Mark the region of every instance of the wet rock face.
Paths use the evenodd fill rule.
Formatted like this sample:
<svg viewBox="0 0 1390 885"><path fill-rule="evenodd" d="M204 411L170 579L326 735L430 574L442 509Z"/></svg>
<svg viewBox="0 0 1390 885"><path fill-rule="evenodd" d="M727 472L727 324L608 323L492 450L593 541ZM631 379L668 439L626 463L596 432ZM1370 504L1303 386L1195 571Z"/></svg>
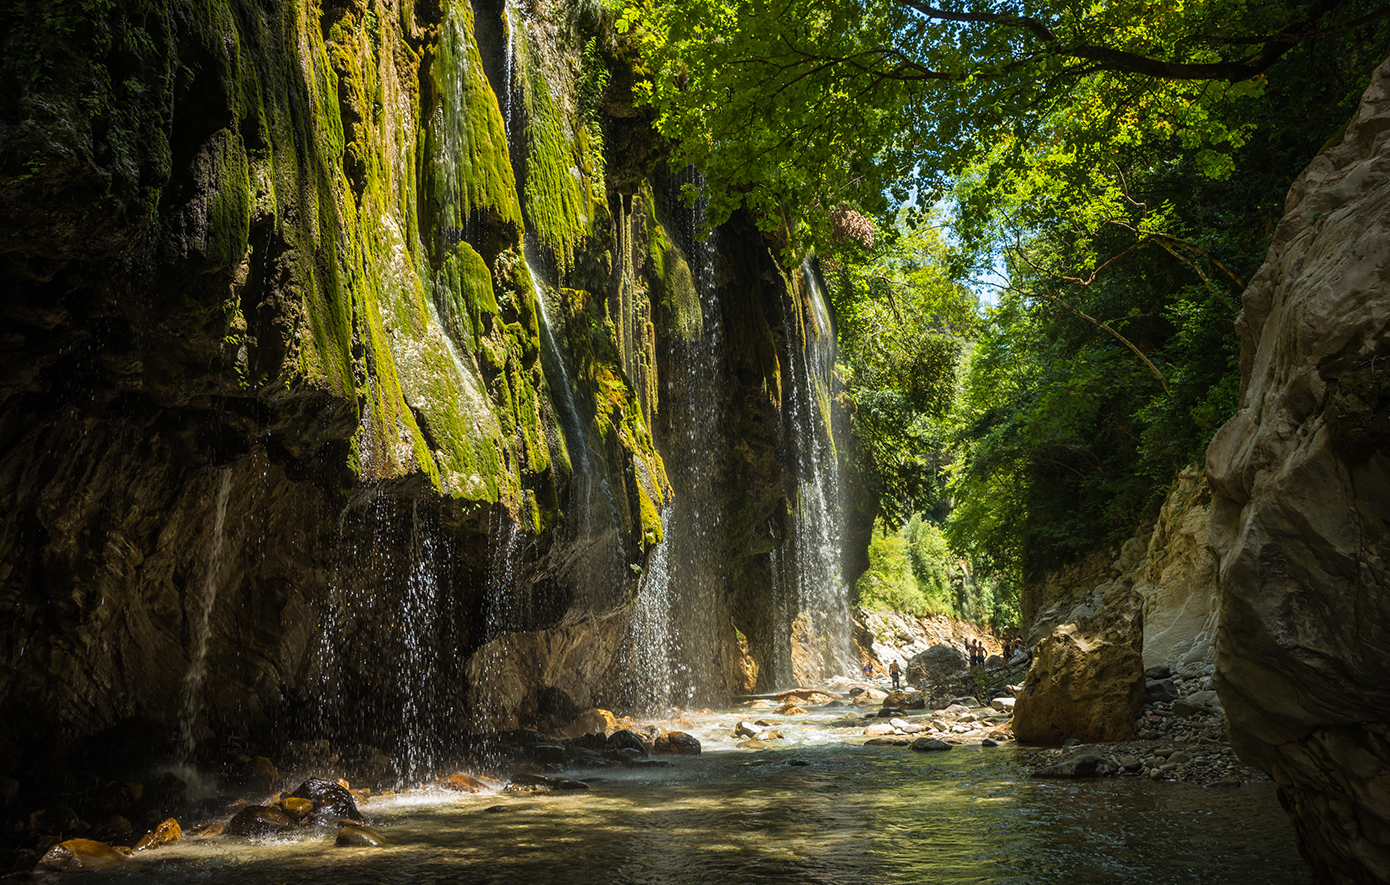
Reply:
<svg viewBox="0 0 1390 885"><path fill-rule="evenodd" d="M1019 741L1027 743L1059 743L1072 737L1085 742L1127 740L1133 737L1133 721L1143 700L1145 685L1141 653L1142 621L1140 598L1127 579L1121 578L1096 588L1088 597L1068 608L1054 628L1035 645L1031 667L1014 707L1013 730Z"/></svg>
<svg viewBox="0 0 1390 885"><path fill-rule="evenodd" d="M1215 494L1211 533L1220 558L1221 603L1216 682L1238 752L1273 775L1298 829L1302 850L1323 880L1350 883L1390 881L1390 596L1390 297L1390 64L1379 68L1341 142L1320 155L1294 184L1268 257L1246 292L1238 330L1243 345L1241 410L1218 432L1207 453L1207 468Z"/></svg>

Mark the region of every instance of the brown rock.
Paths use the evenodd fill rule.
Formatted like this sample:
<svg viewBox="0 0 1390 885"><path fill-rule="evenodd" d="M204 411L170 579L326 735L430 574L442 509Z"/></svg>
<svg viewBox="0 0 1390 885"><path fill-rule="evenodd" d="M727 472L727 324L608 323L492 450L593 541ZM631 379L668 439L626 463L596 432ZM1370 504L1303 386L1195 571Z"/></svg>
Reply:
<svg viewBox="0 0 1390 885"><path fill-rule="evenodd" d="M121 864L127 860L127 856L104 843L88 839L71 839L60 843L49 850L38 862L38 869L66 872L101 869Z"/></svg>
<svg viewBox="0 0 1390 885"><path fill-rule="evenodd" d="M787 703L777 709L776 712L781 715L804 715L807 711L803 708L791 703Z"/></svg>
<svg viewBox="0 0 1390 885"><path fill-rule="evenodd" d="M1241 340L1242 389L1239 412L1218 431L1207 452L1207 471L1213 488L1212 535L1220 560L1221 605L1215 682L1240 758L1271 773L1294 820L1302 853L1323 881L1349 883L1390 882L1390 654L1390 530L1390 256L1390 64L1380 66L1339 143L1322 152L1293 184L1269 253L1245 293L1237 330Z"/></svg>
<svg viewBox="0 0 1390 885"><path fill-rule="evenodd" d="M671 731L660 736L655 740L653 752L659 755L700 755L702 748L698 739L684 732L676 731Z"/></svg>
<svg viewBox="0 0 1390 885"><path fill-rule="evenodd" d="M227 834L234 836L257 836L274 834L294 829L296 825L295 821L278 807L264 806L249 806L236 814L227 825Z"/></svg>
<svg viewBox="0 0 1390 885"><path fill-rule="evenodd" d="M1101 585L1079 603L1069 607L1067 614L1035 647L1033 662L1015 704L1012 724L1013 732L1022 743L1058 743L1070 737L1089 742L1132 740L1133 723L1142 702L1145 683L1142 664L1142 621L1140 597L1124 579Z"/></svg>
<svg viewBox="0 0 1390 885"><path fill-rule="evenodd" d="M618 723L616 718L610 711L595 707L582 712L573 720L560 730L560 734L568 738L576 738L589 733L602 733L606 735L618 729Z"/></svg>
<svg viewBox="0 0 1390 885"><path fill-rule="evenodd" d="M388 843L379 832L372 828L360 825L345 825L339 830L335 842L338 847L382 847Z"/></svg>
<svg viewBox="0 0 1390 885"><path fill-rule="evenodd" d="M300 797L286 796L279 801L280 808L296 820L301 820L313 813L315 806L312 800Z"/></svg>
<svg viewBox="0 0 1390 885"><path fill-rule="evenodd" d="M168 818L140 839L138 843L134 846L137 851L143 851L179 842L182 838L182 830L176 819Z"/></svg>
<svg viewBox="0 0 1390 885"><path fill-rule="evenodd" d="M347 788L341 783L332 782L316 778L308 778L289 797L312 800L315 814L336 818L361 822L363 818Z"/></svg>
<svg viewBox="0 0 1390 885"><path fill-rule="evenodd" d="M209 838L222 835L226 832L226 828L223 824L217 823L211 823L191 833L189 837L198 838Z"/></svg>
<svg viewBox="0 0 1390 885"><path fill-rule="evenodd" d="M233 786L250 793L263 795L271 790L279 780L279 772L267 757L258 756L256 757L241 757L231 768L230 779Z"/></svg>
<svg viewBox="0 0 1390 885"><path fill-rule="evenodd" d="M462 792L475 793L489 792L493 789L485 783L469 775L461 772L436 779L435 784L446 789Z"/></svg>

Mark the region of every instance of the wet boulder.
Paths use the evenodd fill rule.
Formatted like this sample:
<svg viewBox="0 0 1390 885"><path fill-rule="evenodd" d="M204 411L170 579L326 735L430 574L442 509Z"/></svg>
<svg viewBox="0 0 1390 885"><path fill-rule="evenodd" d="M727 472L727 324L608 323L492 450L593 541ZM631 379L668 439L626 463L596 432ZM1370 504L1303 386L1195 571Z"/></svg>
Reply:
<svg viewBox="0 0 1390 885"><path fill-rule="evenodd" d="M659 755L700 755L702 748L698 739L688 733L677 731L672 731L659 736L656 740L654 746L654 752Z"/></svg>
<svg viewBox="0 0 1390 885"><path fill-rule="evenodd" d="M345 825L339 830L335 842L338 847L382 847L388 843L381 833L370 827L359 825Z"/></svg>
<svg viewBox="0 0 1390 885"><path fill-rule="evenodd" d="M279 808L270 806L248 806L231 818L226 830L227 834L233 836L263 836L286 832L295 829L296 821Z"/></svg>
<svg viewBox="0 0 1390 885"><path fill-rule="evenodd" d="M468 774L460 772L436 779L435 784L443 788L460 792L477 793L490 792L491 788L487 784Z"/></svg>
<svg viewBox="0 0 1390 885"><path fill-rule="evenodd" d="M619 730L610 735L607 740L607 749L611 751L623 749L634 749L638 751L645 757L648 753L647 744L635 733L629 730Z"/></svg>
<svg viewBox="0 0 1390 885"><path fill-rule="evenodd" d="M176 819L170 818L162 822L139 840L134 847L138 851L144 851L179 842L182 838L182 829Z"/></svg>
<svg viewBox="0 0 1390 885"><path fill-rule="evenodd" d="M316 815L328 816L360 822L364 820L347 788L337 783L316 778L310 778L302 783L291 795L292 798L310 799L313 803Z"/></svg>
<svg viewBox="0 0 1390 885"><path fill-rule="evenodd" d="M49 850L39 861L38 869L43 870L69 872L93 870L109 868L123 863L128 859L128 855L104 843L88 839L71 839L60 843Z"/></svg>
<svg viewBox="0 0 1390 885"><path fill-rule="evenodd" d="M921 737L913 741L909 749L920 752L948 751L952 749L952 745L938 739L925 737Z"/></svg>

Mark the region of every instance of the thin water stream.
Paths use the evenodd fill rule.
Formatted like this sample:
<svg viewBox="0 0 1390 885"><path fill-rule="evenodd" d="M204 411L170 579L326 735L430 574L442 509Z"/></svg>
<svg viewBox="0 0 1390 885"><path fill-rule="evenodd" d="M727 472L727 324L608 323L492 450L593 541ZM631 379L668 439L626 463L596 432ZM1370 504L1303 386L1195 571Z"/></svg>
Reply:
<svg viewBox="0 0 1390 885"><path fill-rule="evenodd" d="M1030 780L1017 750L963 746L944 753L915 753L901 747L861 747L827 724L834 715L786 718L759 713L787 732L786 748L753 752L734 749L729 727L748 711L731 711L691 717L707 751L700 757L670 757L642 767L571 771L591 784L589 792L462 794L422 791L368 801L362 811L391 844L377 849L335 848L332 830L303 831L292 840L193 840L142 855L129 868L145 883L280 883L312 877L346 885L436 882L653 883L1115 883L1293 884L1313 881L1295 851L1292 829L1268 783L1221 791L1131 777L1085 781Z"/></svg>

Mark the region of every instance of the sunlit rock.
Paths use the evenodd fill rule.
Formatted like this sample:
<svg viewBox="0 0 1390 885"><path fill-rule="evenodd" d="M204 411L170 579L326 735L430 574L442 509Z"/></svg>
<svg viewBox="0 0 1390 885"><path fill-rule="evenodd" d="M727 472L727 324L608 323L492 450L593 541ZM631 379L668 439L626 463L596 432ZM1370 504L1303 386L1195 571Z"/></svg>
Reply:
<svg viewBox="0 0 1390 885"><path fill-rule="evenodd" d="M585 734L602 732L606 735L618 728L617 720L610 711L595 707L582 712L559 731L563 736L572 738L581 736Z"/></svg>
<svg viewBox="0 0 1390 885"><path fill-rule="evenodd" d="M68 872L104 869L122 864L128 859L127 855L104 843L88 839L70 839L56 845L43 855L38 864L38 869Z"/></svg>
<svg viewBox="0 0 1390 885"><path fill-rule="evenodd" d="M1207 470L1214 493L1211 534L1220 559L1221 606L1215 682L1229 722L1231 739L1242 759L1271 773L1296 824L1302 852L1322 879L1344 883L1390 882L1390 653L1390 405L1390 86L1390 65L1380 66L1346 130L1293 183L1268 256L1245 292L1237 330L1241 340L1242 386L1239 412L1217 432L1207 452Z"/></svg>
<svg viewBox="0 0 1390 885"><path fill-rule="evenodd" d="M1214 644L1218 619L1217 562L1210 536L1211 495L1204 473L1190 467L1180 475L1177 485L1166 500L1147 543L1147 555L1132 571L1135 589L1142 596L1144 609L1143 659L1145 667L1165 666L1184 676L1201 675L1215 660Z"/></svg>
<svg viewBox="0 0 1390 885"><path fill-rule="evenodd" d="M151 831L142 837L134 847L138 852L176 843L182 839L183 833L179 823L172 817L162 822Z"/></svg>
<svg viewBox="0 0 1390 885"><path fill-rule="evenodd" d="M476 793L489 792L493 789L481 780L462 772L458 772L437 779L434 783L439 787L460 792Z"/></svg>
<svg viewBox="0 0 1390 885"><path fill-rule="evenodd" d="M282 810L298 821L313 813L315 806L311 799L289 796L282 799L279 804Z"/></svg>
<svg viewBox="0 0 1390 885"><path fill-rule="evenodd" d="M952 749L952 745L944 741L935 738L921 737L913 741L910 746L910 749L920 752L924 752L947 751Z"/></svg>
<svg viewBox="0 0 1390 885"><path fill-rule="evenodd" d="M1069 606L1067 612L1034 648L1034 659L1014 706L1013 729L1019 741L1035 743L1058 743L1072 736L1087 742L1126 740L1133 737L1133 723L1143 699L1144 683L1141 651L1142 633L1141 599L1125 579L1100 586L1080 602Z"/></svg>
<svg viewBox="0 0 1390 885"><path fill-rule="evenodd" d="M373 828L361 825L345 825L339 831L335 840L336 845L342 847L380 847L388 844L382 834Z"/></svg>

